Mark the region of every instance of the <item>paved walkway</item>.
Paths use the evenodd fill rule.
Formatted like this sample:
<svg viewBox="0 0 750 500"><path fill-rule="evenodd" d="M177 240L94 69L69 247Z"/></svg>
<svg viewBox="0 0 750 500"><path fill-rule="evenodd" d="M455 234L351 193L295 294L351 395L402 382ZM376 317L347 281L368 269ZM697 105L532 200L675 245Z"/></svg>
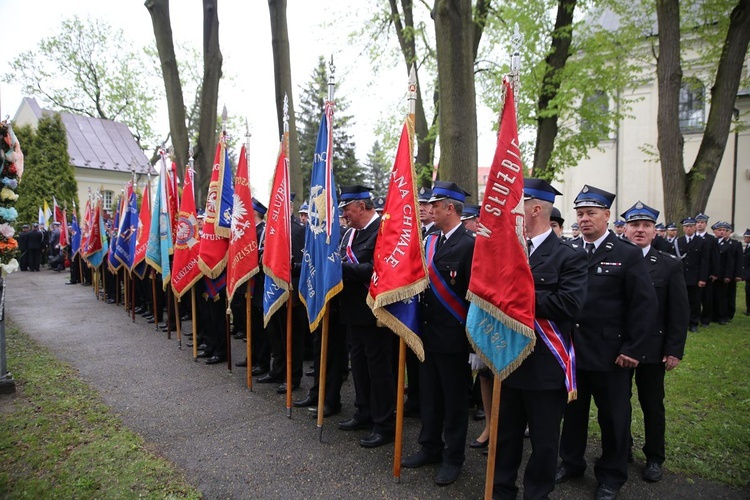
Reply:
<svg viewBox="0 0 750 500"><path fill-rule="evenodd" d="M392 478L393 446L369 450L361 448L356 442L365 432L344 432L336 429L336 422L349 418L353 412L351 380L344 384L344 413L326 420L322 443L318 442L316 426L306 409L293 409L292 419L286 418L285 399L275 393L276 386L256 384L252 393L245 386L245 368L228 372L226 364L209 366L192 361L192 349L179 350L174 335L171 341L138 316L134 324L121 308L95 300L91 287L64 286L68 274L44 271L37 273L16 273L8 277L6 306L8 319L64 360L72 364L128 427L141 435L159 453L175 463L207 498L390 498L482 498L486 463L484 455L467 447L467 460L458 482L443 488L432 483L437 466L414 470L403 469L399 485ZM748 491L741 492L719 484L666 472L663 482L652 485L640 480L640 463L630 467L630 480L621 491L620 499L671 498L709 498L713 500L748 498ZM596 483L590 467L584 478L557 487L553 498L569 499L592 498ZM419 422L409 418L405 423L404 454L416 451ZM234 340L234 355L244 358L245 343ZM481 423L470 422L469 439L481 432ZM297 399L302 396L312 380L304 376L303 389L294 392ZM597 453L597 446L589 446L590 454Z"/></svg>

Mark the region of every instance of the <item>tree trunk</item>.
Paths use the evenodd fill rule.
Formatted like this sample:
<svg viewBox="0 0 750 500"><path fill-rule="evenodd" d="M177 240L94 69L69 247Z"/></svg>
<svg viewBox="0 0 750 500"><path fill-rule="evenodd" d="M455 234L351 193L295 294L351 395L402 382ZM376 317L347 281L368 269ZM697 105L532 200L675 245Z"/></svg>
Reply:
<svg viewBox="0 0 750 500"><path fill-rule="evenodd" d="M736 98L739 87L744 59L750 42L750 0L740 0L730 15L730 23L717 70L715 82L711 92L711 105L702 141L695 161L688 175L688 206L691 214L704 211L726 147Z"/></svg>
<svg viewBox="0 0 750 500"><path fill-rule="evenodd" d="M682 75L680 60L680 23L679 0L657 0L656 5L658 25L659 48L657 62L658 102L657 127L658 133L657 145L661 163L666 220L679 220L687 214L686 181L683 153L684 140L679 127L679 97Z"/></svg>
<svg viewBox="0 0 750 500"><path fill-rule="evenodd" d="M222 67L223 59L219 45L219 25L216 0L203 0L203 46L204 70L200 106L200 119L198 131L198 144L194 155L196 175L196 203L198 207L204 204L210 181L217 139L216 134L219 84L222 74Z"/></svg>
<svg viewBox="0 0 750 500"><path fill-rule="evenodd" d="M477 123L473 65L473 28L471 0L436 0L434 11L438 72L438 84L440 95L440 113L439 130L440 150L439 175L441 179L455 182L471 195L473 203L477 203Z"/></svg>
<svg viewBox="0 0 750 500"><path fill-rule="evenodd" d="M558 113L550 111L550 104L557 96L561 82L560 74L564 68L570 53L573 18L577 0L559 0L555 27L551 34L551 50L545 61L545 71L538 103L537 134L532 175L536 177L551 179L555 173L549 170L549 163L554 147L555 140L558 133Z"/></svg>
<svg viewBox="0 0 750 500"><path fill-rule="evenodd" d="M274 64L275 92L278 126L280 139L283 135L283 106L285 93L288 98L289 154L291 191L297 193L297 203L299 204L309 196L309 187L302 184L301 159L312 164L313 158L300 159L300 155L294 108L294 94L292 86L290 52L286 13L287 9L287 0L268 0L271 27Z"/></svg>
<svg viewBox="0 0 750 500"><path fill-rule="evenodd" d="M145 4L151 16L156 44L160 60L167 101L170 130L176 164L181 167L187 164L189 145L185 116L185 108L180 78L174 48L169 10L169 0L147 0Z"/></svg>
<svg viewBox="0 0 750 500"><path fill-rule="evenodd" d="M435 135L430 133L430 127L427 122L422 96L422 90L419 81L419 71L416 54L416 46L413 34L414 30L413 17L413 0L401 0L401 14L396 0L389 0L391 11L391 17L405 62L407 76L413 64L417 78L417 93L415 107L415 133L417 140L417 152L415 160L417 171L427 166L432 171L434 163Z"/></svg>

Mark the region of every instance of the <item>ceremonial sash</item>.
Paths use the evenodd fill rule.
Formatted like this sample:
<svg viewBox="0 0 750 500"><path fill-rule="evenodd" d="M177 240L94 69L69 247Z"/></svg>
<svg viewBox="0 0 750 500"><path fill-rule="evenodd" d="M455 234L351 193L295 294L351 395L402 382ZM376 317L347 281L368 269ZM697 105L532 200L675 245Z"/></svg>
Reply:
<svg viewBox="0 0 750 500"><path fill-rule="evenodd" d="M553 321L546 319L535 318L534 322L536 331L545 343L563 370L565 377L565 383L568 394L568 403L577 399L577 390L575 352L571 337L571 343L566 343L563 335Z"/></svg>
<svg viewBox="0 0 750 500"><path fill-rule="evenodd" d="M439 239L439 233L435 233L427 236L426 246L427 252L427 264L430 283L433 291L445 308L463 325L465 325L468 311L468 306L467 302L456 294L447 284L434 263L434 257L437 250L437 243Z"/></svg>
<svg viewBox="0 0 750 500"><path fill-rule="evenodd" d="M208 298L214 300L214 301L218 300L219 293L226 287L226 273L222 273L218 278L214 279L209 278L208 276L204 276L204 282L207 291L204 294L204 298Z"/></svg>
<svg viewBox="0 0 750 500"><path fill-rule="evenodd" d="M352 244L354 239L356 235L357 229L351 229L349 238L346 247L346 255L349 262L357 264L359 263L352 249Z"/></svg>

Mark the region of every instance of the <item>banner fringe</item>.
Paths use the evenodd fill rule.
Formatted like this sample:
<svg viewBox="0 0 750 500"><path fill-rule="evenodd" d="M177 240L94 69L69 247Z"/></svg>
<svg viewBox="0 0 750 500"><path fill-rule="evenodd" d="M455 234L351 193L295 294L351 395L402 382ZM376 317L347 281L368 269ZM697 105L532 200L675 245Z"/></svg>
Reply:
<svg viewBox="0 0 750 500"><path fill-rule="evenodd" d="M226 253L220 262L212 269L200 258L198 263L199 267L204 274L206 276L211 279L215 279L219 277L224 270L225 269L228 257Z"/></svg>
<svg viewBox="0 0 750 500"><path fill-rule="evenodd" d="M243 276L238 279L235 283L233 287L231 296L228 292L228 299L230 303L234 295L237 290L241 285L249 280L254 276L259 273L260 269L258 265L255 268L251 270ZM229 293L229 282L228 282L227 285L227 290ZM229 281L229 277L228 275L228 280Z"/></svg>
<svg viewBox="0 0 750 500"><path fill-rule="evenodd" d="M384 308L373 309L373 313L380 322L404 340L408 347L411 349L422 363L425 358L424 347L421 339L394 316Z"/></svg>
<svg viewBox="0 0 750 500"><path fill-rule="evenodd" d="M317 328L325 313L329 305L329 301L337 294L343 290L343 282L340 282L328 291L324 300L324 305L321 309L317 317L310 324L310 331L313 332ZM298 292L301 301L304 305L307 310L307 306L308 307L302 293Z"/></svg>
<svg viewBox="0 0 750 500"><path fill-rule="evenodd" d="M371 309L381 308L396 302L402 301L413 297L424 291L428 285L428 281L427 277L423 277L415 282L396 289L384 292L373 298L371 294L368 292L367 303Z"/></svg>
<svg viewBox="0 0 750 500"><path fill-rule="evenodd" d="M285 288L281 296L271 305L267 314L264 313L264 318L263 316L264 324L264 328L266 328L272 316L286 303L289 296L289 291Z"/></svg>

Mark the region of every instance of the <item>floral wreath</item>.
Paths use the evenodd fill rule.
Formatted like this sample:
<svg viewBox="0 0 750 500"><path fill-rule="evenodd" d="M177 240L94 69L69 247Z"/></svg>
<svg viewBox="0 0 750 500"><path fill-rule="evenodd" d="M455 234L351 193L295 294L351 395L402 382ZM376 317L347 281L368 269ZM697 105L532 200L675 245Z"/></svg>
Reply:
<svg viewBox="0 0 750 500"><path fill-rule="evenodd" d="M0 159L2 166L0 177L0 273L4 276L19 269L16 258L18 254L18 241L14 238L15 232L13 225L17 218L18 214L14 206L18 197L16 190L23 174L24 158L19 142L8 119L0 122L0 144L1 150Z"/></svg>

